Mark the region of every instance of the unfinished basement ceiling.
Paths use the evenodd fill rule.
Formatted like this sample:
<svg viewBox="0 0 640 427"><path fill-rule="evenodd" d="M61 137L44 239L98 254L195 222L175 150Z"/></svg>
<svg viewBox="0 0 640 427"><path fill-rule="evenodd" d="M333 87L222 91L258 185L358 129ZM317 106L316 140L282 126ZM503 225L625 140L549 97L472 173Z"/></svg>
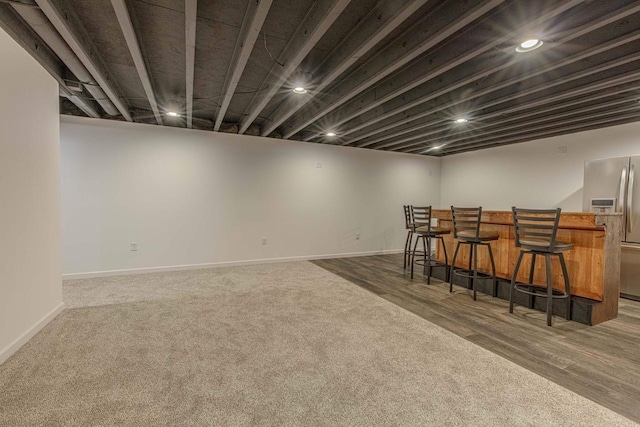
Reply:
<svg viewBox="0 0 640 427"><path fill-rule="evenodd" d="M383 150L442 156L631 122L640 120L640 1L616 0L115 0L1 0L0 26L30 52L60 83L61 113L216 131L238 133ZM521 41L534 38L544 42L538 49L524 53L515 52ZM295 86L305 86L307 94L292 93ZM178 112L180 117L167 117L169 111Z"/></svg>

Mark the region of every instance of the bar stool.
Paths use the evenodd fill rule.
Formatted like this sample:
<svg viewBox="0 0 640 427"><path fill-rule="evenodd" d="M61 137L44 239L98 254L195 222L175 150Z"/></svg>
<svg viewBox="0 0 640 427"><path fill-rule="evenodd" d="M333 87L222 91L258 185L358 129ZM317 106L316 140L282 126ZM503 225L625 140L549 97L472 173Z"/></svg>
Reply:
<svg viewBox="0 0 640 427"><path fill-rule="evenodd" d="M482 212L482 207L476 208L461 208L451 206L453 225L454 238L458 240L451 265L450 274L450 292L453 292L453 275L472 279L473 296L473 300L477 299L476 283L478 278L477 257L478 246L487 246L492 269L491 275L493 287L492 292L492 296L497 296L497 285L495 264L490 242L500 239L497 232L479 230ZM460 269L455 269L455 262L459 249L462 244L468 244L470 248L469 261L469 270L465 273ZM473 271L471 275L471 265L473 257Z"/></svg>
<svg viewBox="0 0 640 427"><path fill-rule="evenodd" d="M513 290L529 295L547 298L547 325L552 327L552 315L553 299L566 299L566 319L571 320L571 296L569 279L563 252L573 248L574 244L556 240L557 231L561 212L560 208L551 210L531 209L512 208L515 232L515 246L521 248L519 256L516 263L511 282L509 312L513 314ZM558 256L564 278L565 291L554 290L551 269L551 256ZM545 257L546 277L546 287L532 284L536 258L537 254ZM528 284L516 284L517 276L524 254L532 254L532 259Z"/></svg>
<svg viewBox="0 0 640 427"><path fill-rule="evenodd" d="M407 268L409 264L411 255L411 248L413 236L413 231L414 227L413 224L413 220L411 216L411 210L410 205L403 205L405 220L405 227L407 231L407 236L404 249L404 258L403 269Z"/></svg>
<svg viewBox="0 0 640 427"><path fill-rule="evenodd" d="M421 207L410 206L410 210L413 221L413 231L417 236L412 253L411 264L411 277L413 280L414 264L422 265L427 268L427 283L430 284L431 271L433 267L448 267L448 258L443 236L450 233L450 230L442 227L435 227L431 225L431 206ZM442 241L442 245L444 252L445 262L432 261L431 256L431 239L436 239L436 245L438 240ZM423 243L422 259L415 260L417 245L421 239Z"/></svg>

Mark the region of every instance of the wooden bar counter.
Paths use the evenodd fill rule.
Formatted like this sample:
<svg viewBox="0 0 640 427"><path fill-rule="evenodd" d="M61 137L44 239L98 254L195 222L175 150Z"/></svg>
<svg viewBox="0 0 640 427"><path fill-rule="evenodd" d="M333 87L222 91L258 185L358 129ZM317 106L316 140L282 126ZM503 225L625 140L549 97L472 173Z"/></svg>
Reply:
<svg viewBox="0 0 640 427"><path fill-rule="evenodd" d="M620 282L620 246L622 226L622 214L566 213L562 212L557 239L575 244L573 249L565 253L572 295L594 301L591 316L591 324L596 324L617 317ZM511 211L483 211L480 229L499 232L500 239L491 243L496 265L496 275L502 279L510 281L520 249L515 247L513 220ZM438 221L439 226L452 229L451 210L434 210L432 214ZM478 253L478 270L487 273L491 271L487 248L480 247ZM537 258L533 283L546 285L544 259ZM468 269L469 265L469 245L462 245L456 260L456 267ZM552 268L554 287L564 291L562 272L558 261L554 258ZM529 275L531 256L524 256L517 280L526 283ZM456 242L452 233L444 237L449 261L452 259ZM444 261L441 245L438 245L436 256L438 260Z"/></svg>

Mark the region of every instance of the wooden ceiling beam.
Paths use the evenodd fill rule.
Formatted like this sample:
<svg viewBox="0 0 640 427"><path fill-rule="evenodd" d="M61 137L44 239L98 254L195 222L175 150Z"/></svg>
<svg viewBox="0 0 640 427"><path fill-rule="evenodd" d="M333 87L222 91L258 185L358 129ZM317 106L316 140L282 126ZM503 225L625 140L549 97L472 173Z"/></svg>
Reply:
<svg viewBox="0 0 640 427"><path fill-rule="evenodd" d="M26 51L55 79L59 86L59 94L72 102L89 117L98 118L100 117L96 103L89 99L88 94L73 92L67 85L67 83L63 77L65 68L63 64L49 47L23 23L14 10L8 5L0 4L0 27L8 34Z"/></svg>
<svg viewBox="0 0 640 427"><path fill-rule="evenodd" d="M384 0L377 3L358 24L332 52L318 69L316 81L310 82L310 88L306 94L288 98L276 109L262 129L262 136L267 136L309 102L321 94L332 83L362 57L369 53L372 49L420 8L430 0Z"/></svg>
<svg viewBox="0 0 640 427"><path fill-rule="evenodd" d="M460 5L458 1L443 3L443 9L437 8L438 19L433 19L432 25L433 31L426 31L414 26L393 42L388 45L372 58L331 89L328 95L320 99L288 123L285 127L283 138L287 139L291 137L374 85L394 72L400 69L460 30L502 4L505 0L485 0L470 9L464 0L465 5ZM464 13L460 14L460 10L468 10ZM424 38L416 37L421 34Z"/></svg>
<svg viewBox="0 0 640 427"><path fill-rule="evenodd" d="M636 81L640 79L640 71L634 70L618 74L616 74L610 77L604 78L595 83L587 83L547 96L543 95L530 101L524 102L505 109L500 109L494 112L491 117L493 117L535 108L555 102L586 94L605 90L612 87ZM419 136L415 136L402 142L401 146L397 147L400 141L394 141L381 145L376 146L375 148L381 148L394 147L394 149L403 148L408 146L415 145L415 143L406 144L407 141L422 138ZM640 60L640 54L635 55L628 55L624 57L624 64L628 64L634 61ZM531 89L526 91L528 95L537 94L539 91ZM545 86L548 88L556 85L551 84L538 86L541 87ZM618 61L610 61L605 65L612 65ZM453 119L449 119L441 119L442 122ZM596 74L599 71L591 71ZM603 72L607 69L603 67Z"/></svg>
<svg viewBox="0 0 640 427"><path fill-rule="evenodd" d="M554 117L565 117L576 111L582 113L590 111L602 105L613 106L628 102L636 97L628 94L635 91L637 84L619 85L614 91L602 90L595 94L589 94L572 100L546 106L543 111L535 109L525 110L522 114L510 115L506 117L502 114L491 113L485 116L480 116L469 126L464 126L465 130L453 131L452 122L447 119L445 124L436 129L432 137L407 144L406 141L400 140L390 144L386 143L370 147L376 149L380 148L407 149L432 145L437 141L455 142L450 138L459 135L464 135L474 132L478 132L486 130L490 133L506 130L546 121L552 111ZM498 117L499 121L490 121L487 116ZM607 102L602 99L615 97Z"/></svg>
<svg viewBox="0 0 640 427"><path fill-rule="evenodd" d="M407 132L405 124L413 118L417 119L480 97L508 86L531 78L591 56L598 54L635 40L638 35L634 33L600 45L586 51L578 53L542 69L506 80L500 80L498 84L480 91L473 87L473 97L460 97L459 101L421 111L418 116L411 116L398 120L390 120L395 116L437 98L449 94L455 90L483 79L509 67L517 62L505 62L477 72L474 67L470 70L461 68L447 75L445 81L439 90L434 91L429 88L420 88L411 93L411 100L395 100L361 118L358 124L348 128L340 133L344 137L367 127L378 125L375 129L361 133L346 141L345 145L351 145L356 142L400 126L405 128L398 131L395 137ZM578 37L599 29L603 27L612 20L618 20L640 11L640 1L636 1L632 6L619 9L605 16L603 20L598 20L582 26L579 31L566 33L561 37L556 37L553 43L544 45L542 49L547 50L570 42ZM388 125L380 126L381 120L390 119ZM348 112L343 112L345 116L349 117ZM357 146L368 146L359 144Z"/></svg>
<svg viewBox="0 0 640 427"><path fill-rule="evenodd" d="M245 116L241 123L238 133L243 134L255 120L288 79L297 69L302 61L335 21L339 17L351 0L319 0L313 4L312 8L294 34L280 56L280 61L285 65L274 64L265 80L261 86L261 90L255 95Z"/></svg>
<svg viewBox="0 0 640 427"><path fill-rule="evenodd" d="M197 19L197 0L185 0L185 62L186 66L185 73L186 90L185 94L186 112L186 123L188 129L192 128L193 118L193 98L194 84L195 62L196 35Z"/></svg>
<svg viewBox="0 0 640 427"><path fill-rule="evenodd" d="M223 87L224 94L221 105L218 109L214 126L214 131L219 131L221 125L223 120L244 70L271 6L273 0L257 0L256 2L250 1L248 5L240 32L234 51Z"/></svg>
<svg viewBox="0 0 640 427"><path fill-rule="evenodd" d="M432 54L424 56L410 66L400 71L351 101L339 109L323 119L343 137L376 123L380 120L408 109L421 103L421 98L409 104L403 95L407 94L412 98L416 98L416 92L422 93L424 97L435 97L432 89L422 86L443 76L449 78L450 73L464 74L465 81L461 78L454 79L456 88L480 79L528 59L523 55L516 56L511 55L496 64L495 57L497 47L513 41L513 33L504 33L500 26L492 25L490 21L487 25L480 25L470 28L461 35L441 46ZM538 30L543 23L582 3L580 0L573 0L569 2L563 2L544 11L521 30L524 32ZM501 9L493 22L503 20L516 13L521 5L514 3ZM469 77L469 69L461 66L477 59L480 65L474 68L484 70ZM349 123L356 118L376 108L380 107L375 112L380 118L362 119L355 123ZM319 135L310 135L302 140L308 141ZM350 126L344 130L339 127L348 122Z"/></svg>
<svg viewBox="0 0 640 427"><path fill-rule="evenodd" d="M133 121L128 105L124 100L122 93L113 79L109 74L102 60L98 50L93 44L85 28L81 25L72 8L66 0L36 0L37 4L92 76L118 110L127 121Z"/></svg>
<svg viewBox="0 0 640 427"><path fill-rule="evenodd" d="M500 140L496 140L491 142L479 143L473 146L463 147L454 151L443 151L440 155L446 155L459 154L463 152L472 151L517 143L524 142L545 138L606 127L638 121L640 118L640 111L618 116L610 117L594 121L588 121L584 123L578 123L572 126L565 127L561 129L556 129L527 134L520 138L515 138L511 137Z"/></svg>
<svg viewBox="0 0 640 427"><path fill-rule="evenodd" d="M518 126L510 129L499 128L491 132L483 132L478 135L468 137L455 141L445 140L443 144L437 143L451 150L476 144L478 140L483 142L495 139L503 139L507 137L515 137L544 130L560 128L561 129L574 124L579 120L592 122L596 119L623 113L636 112L640 111L640 104L634 99L626 99L623 101L612 102L597 105L592 108L579 109L570 111L556 117L548 117L535 123L530 122L522 123ZM412 153L421 152L425 150L424 146L419 148L418 147L398 149L397 151Z"/></svg>
<svg viewBox="0 0 640 427"><path fill-rule="evenodd" d="M132 21L129 11L126 4L125 0L111 0L111 2L133 61L151 108L158 124L163 126L163 121L159 110L154 91L148 71Z"/></svg>
<svg viewBox="0 0 640 427"><path fill-rule="evenodd" d="M498 90L552 71L588 58L617 48L623 45L640 40L640 30L626 35L565 58L546 67L538 69L533 72L505 80L496 85L490 86L482 90L476 90L473 95L420 113L418 118L427 117L434 113L452 108L462 103L467 102ZM390 134L386 134L374 139L370 139L357 145L359 147L366 147L424 128L429 130L410 139L405 138L400 141L404 142L421 137L429 136L434 133L433 125L443 122L447 119L438 119L438 120L406 127ZM535 87L534 89L515 91L512 97L508 100L517 98L554 86L565 83L565 79L561 78ZM378 128L374 131L364 134L368 137L381 133L385 130L397 127L393 125ZM472 114L476 111L490 107L494 100L486 104L480 103L476 108L469 110L467 114ZM485 116L485 119L505 114L510 112L501 110L490 116ZM346 142L345 145L351 145L355 142L365 138L364 135ZM582 73L576 73L569 79L573 80L582 77ZM402 122L406 123L415 120L416 116L410 116ZM391 144L399 142L394 140Z"/></svg>

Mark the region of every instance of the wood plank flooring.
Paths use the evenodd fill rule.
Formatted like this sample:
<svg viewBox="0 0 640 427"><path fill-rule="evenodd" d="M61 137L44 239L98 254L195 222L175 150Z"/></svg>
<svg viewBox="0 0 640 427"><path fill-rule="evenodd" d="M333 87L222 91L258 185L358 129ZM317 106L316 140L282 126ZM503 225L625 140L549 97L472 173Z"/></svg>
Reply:
<svg viewBox="0 0 640 427"><path fill-rule="evenodd" d="M472 300L470 291L456 285L451 295L446 284L433 278L428 286L425 277L418 273L412 281L408 271L403 271L401 254L318 260L313 263L409 311L558 384L640 423L640 302L621 299L619 318L594 326L588 326L554 316L554 327L546 327L545 314L517 306L513 315L508 313L508 302L479 293L477 302ZM486 400L490 404L491 396Z"/></svg>

